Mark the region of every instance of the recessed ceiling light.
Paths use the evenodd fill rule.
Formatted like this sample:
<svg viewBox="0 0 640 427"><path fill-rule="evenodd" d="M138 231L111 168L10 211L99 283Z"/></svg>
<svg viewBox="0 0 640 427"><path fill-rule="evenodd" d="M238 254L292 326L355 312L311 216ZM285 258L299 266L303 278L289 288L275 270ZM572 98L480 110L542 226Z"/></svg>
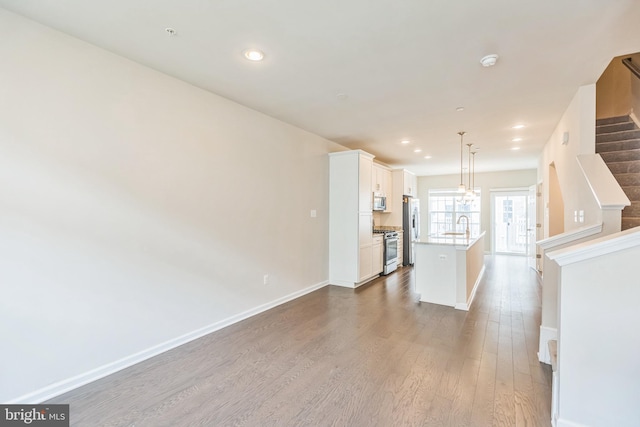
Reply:
<svg viewBox="0 0 640 427"><path fill-rule="evenodd" d="M461 112L464 111L464 107L460 106L462 107L457 107L456 110L457 112Z"/></svg>
<svg viewBox="0 0 640 427"><path fill-rule="evenodd" d="M176 34L176 30L172 28L168 27L169 28L165 28L165 32L170 36L175 36Z"/></svg>
<svg viewBox="0 0 640 427"><path fill-rule="evenodd" d="M410 142L410 140L406 139L405 139L400 142L403 144L409 144Z"/></svg>
<svg viewBox="0 0 640 427"><path fill-rule="evenodd" d="M343 101L347 99L348 97L349 96L345 93L340 93L336 94L337 99Z"/></svg>
<svg viewBox="0 0 640 427"><path fill-rule="evenodd" d="M512 141L513 142L517 142L522 141L522 138L520 137L515 137L517 138L513 138Z"/></svg>
<svg viewBox="0 0 640 427"><path fill-rule="evenodd" d="M418 148L413 151L416 153L420 153L422 150Z"/></svg>
<svg viewBox="0 0 640 427"><path fill-rule="evenodd" d="M249 60L252 61L261 61L263 60L265 55L262 51L255 49L248 49L243 52L244 57Z"/></svg>
<svg viewBox="0 0 640 427"><path fill-rule="evenodd" d="M512 147L511 150L515 151L520 150L520 147Z"/></svg>
<svg viewBox="0 0 640 427"><path fill-rule="evenodd" d="M484 67L490 67L495 65L497 61L498 57L497 53L484 56L480 61L481 63Z"/></svg>
<svg viewBox="0 0 640 427"><path fill-rule="evenodd" d="M513 126L512 125L512 129L521 129L525 127L526 126L522 124L518 124Z"/></svg>
<svg viewBox="0 0 640 427"><path fill-rule="evenodd" d="M423 157L426 159L430 159L433 157L429 155L428 155Z"/></svg>

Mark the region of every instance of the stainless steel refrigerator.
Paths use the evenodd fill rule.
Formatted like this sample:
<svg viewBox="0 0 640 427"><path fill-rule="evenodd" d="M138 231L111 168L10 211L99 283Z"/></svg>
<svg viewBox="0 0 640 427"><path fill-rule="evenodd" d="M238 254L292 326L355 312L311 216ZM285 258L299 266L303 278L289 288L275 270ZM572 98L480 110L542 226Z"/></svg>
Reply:
<svg viewBox="0 0 640 427"><path fill-rule="evenodd" d="M419 199L416 199L411 196L403 195L403 230L404 234L403 243L403 265L405 266L414 264L414 242L420 239L420 216Z"/></svg>

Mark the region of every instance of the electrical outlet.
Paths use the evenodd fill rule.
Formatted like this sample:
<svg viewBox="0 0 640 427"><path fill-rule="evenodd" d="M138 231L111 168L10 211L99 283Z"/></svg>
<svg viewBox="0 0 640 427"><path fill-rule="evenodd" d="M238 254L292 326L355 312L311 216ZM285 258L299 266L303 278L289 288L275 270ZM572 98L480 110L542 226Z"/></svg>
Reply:
<svg viewBox="0 0 640 427"><path fill-rule="evenodd" d="M264 285L268 285L269 283L269 275L267 274L266 273L263 277L263 283Z"/></svg>
<svg viewBox="0 0 640 427"><path fill-rule="evenodd" d="M314 218L317 217L317 211L314 209L310 211L310 217Z"/></svg>

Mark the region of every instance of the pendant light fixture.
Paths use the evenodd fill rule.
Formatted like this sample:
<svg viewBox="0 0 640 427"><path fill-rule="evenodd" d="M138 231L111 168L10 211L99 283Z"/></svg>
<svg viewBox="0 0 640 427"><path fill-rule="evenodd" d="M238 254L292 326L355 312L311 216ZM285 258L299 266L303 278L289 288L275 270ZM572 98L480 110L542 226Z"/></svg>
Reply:
<svg viewBox="0 0 640 427"><path fill-rule="evenodd" d="M474 199L475 195L472 185L472 181L471 158L471 148L473 144L469 143L467 144L466 144L468 148L468 186L465 193L464 200L465 198L465 203L468 202L472 201Z"/></svg>
<svg viewBox="0 0 640 427"><path fill-rule="evenodd" d="M472 190L475 198L478 195L475 190L475 155L477 152L478 151L473 151L471 152L472 156L472 178L473 176L472 185Z"/></svg>
<svg viewBox="0 0 640 427"><path fill-rule="evenodd" d="M457 192L461 196L457 201L466 205L474 201L477 195L475 191L475 156L477 149L472 150L473 144L471 143L467 143L468 163L468 168L463 168L464 150L464 145L463 138L466 133L467 132L461 131L457 133L460 135L460 183ZM464 178L464 170L466 169L468 174L467 179L467 185L465 185Z"/></svg>
<svg viewBox="0 0 640 427"><path fill-rule="evenodd" d="M457 193L463 194L466 192L466 188L463 179L463 136L464 136L466 132L462 131L457 132L460 136L460 182Z"/></svg>

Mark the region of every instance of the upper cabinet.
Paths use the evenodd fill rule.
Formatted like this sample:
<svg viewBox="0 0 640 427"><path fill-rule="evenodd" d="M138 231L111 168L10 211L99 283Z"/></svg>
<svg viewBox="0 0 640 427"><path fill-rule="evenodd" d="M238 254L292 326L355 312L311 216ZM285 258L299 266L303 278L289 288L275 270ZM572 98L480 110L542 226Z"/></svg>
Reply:
<svg viewBox="0 0 640 427"><path fill-rule="evenodd" d="M412 173L403 169L403 195L407 195L417 197L417 177Z"/></svg>
<svg viewBox="0 0 640 427"><path fill-rule="evenodd" d="M372 167L371 182L372 193L379 193L387 197L387 207L384 212L391 212L391 206L390 201L392 200L393 186L392 175L391 170L379 164L373 163Z"/></svg>

